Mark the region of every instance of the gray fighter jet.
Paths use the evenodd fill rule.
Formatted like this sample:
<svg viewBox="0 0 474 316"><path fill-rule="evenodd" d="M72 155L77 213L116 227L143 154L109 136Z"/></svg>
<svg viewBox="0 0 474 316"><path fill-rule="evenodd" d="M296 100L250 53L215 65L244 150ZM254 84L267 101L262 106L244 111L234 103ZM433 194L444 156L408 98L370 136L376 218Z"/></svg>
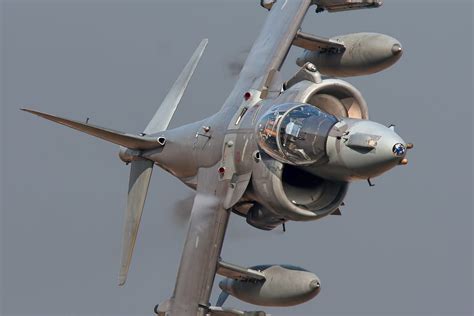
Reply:
<svg viewBox="0 0 474 316"><path fill-rule="evenodd" d="M219 112L203 120L173 129L167 128L188 83L207 44L206 39L201 42L154 116L140 135L133 135L28 109L23 110L121 146L119 158L130 165L129 191L124 223L122 257L119 284L125 283L153 168L157 165L172 174L196 192L174 291L170 299L154 308L158 315L188 316L205 315L265 315L265 312L245 312L222 307L228 295L259 306L290 306L302 303L316 296L322 287L317 275L300 268L284 264L262 265L247 268L221 261L220 255L229 217L232 212L245 218L248 224L263 230L272 230L290 221L313 221L329 215L339 215L350 181L369 180L398 165L407 163L406 152L412 146L395 133L393 126L387 127L369 120L366 101L354 86L335 77L366 75L380 71L394 64L402 55L401 43L389 36L371 33L359 33L325 38L302 32L300 26L311 5L316 5L316 12L331 12L380 6L382 1L370 0L265 0L259 4L269 10L267 19L248 56L235 86ZM300 67L291 78L281 78L280 69L292 45L306 49L297 62ZM219 284L223 291L215 307L208 303L216 273L226 277Z"/></svg>

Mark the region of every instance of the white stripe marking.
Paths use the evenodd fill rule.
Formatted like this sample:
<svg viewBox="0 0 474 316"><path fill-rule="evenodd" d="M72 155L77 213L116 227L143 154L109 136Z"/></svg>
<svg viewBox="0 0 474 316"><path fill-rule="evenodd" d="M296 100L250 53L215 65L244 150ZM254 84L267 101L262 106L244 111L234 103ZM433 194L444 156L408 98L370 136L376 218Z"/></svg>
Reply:
<svg viewBox="0 0 474 316"><path fill-rule="evenodd" d="M241 159L244 159L246 150L248 143L249 139L247 138L244 145L241 156Z"/></svg>

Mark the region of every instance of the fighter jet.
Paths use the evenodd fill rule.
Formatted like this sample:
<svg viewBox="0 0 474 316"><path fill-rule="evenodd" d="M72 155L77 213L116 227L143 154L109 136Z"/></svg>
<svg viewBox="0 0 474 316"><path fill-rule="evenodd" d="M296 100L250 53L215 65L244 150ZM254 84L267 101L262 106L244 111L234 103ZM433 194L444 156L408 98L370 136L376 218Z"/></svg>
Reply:
<svg viewBox="0 0 474 316"><path fill-rule="evenodd" d="M23 110L118 145L120 159L130 166L128 200L125 214L119 284L125 283L153 168L155 164L170 173L196 192L174 291L169 299L154 308L158 315L188 316L205 315L265 315L264 311L244 312L223 306L228 295L259 306L290 306L303 303L315 297L321 291L321 282L316 275L304 269L285 264L259 265L248 268L225 262L220 257L229 216L233 213L245 218L247 223L259 229L270 230L283 226L289 221L313 221L332 214L338 215L351 182L372 179L399 165L407 164L406 153L413 145L406 142L396 133L393 126L388 127L369 120L367 104L362 95L354 86L338 78L375 73L393 65L402 55L402 46L396 39L382 34L360 33L326 38L302 32L301 23L312 5L316 5L316 12L378 7L383 3L372 0L266 0L260 4L269 11L267 19L244 64L234 88L219 111L210 117L178 128L168 129L170 121L207 44L206 38L201 42L147 126L137 135L116 131L84 122L72 120L29 109ZM291 78L283 78L280 70L292 45L306 49L297 62L298 68ZM216 273L226 277L219 284L222 292L215 307L209 302Z"/></svg>

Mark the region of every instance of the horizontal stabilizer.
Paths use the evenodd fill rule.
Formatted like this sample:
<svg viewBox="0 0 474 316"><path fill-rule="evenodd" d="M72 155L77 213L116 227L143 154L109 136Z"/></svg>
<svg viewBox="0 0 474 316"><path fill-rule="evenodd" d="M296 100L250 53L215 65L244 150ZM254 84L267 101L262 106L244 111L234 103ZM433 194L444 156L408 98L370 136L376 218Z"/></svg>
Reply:
<svg viewBox="0 0 474 316"><path fill-rule="evenodd" d="M127 207L125 213L123 232L122 253L121 265L119 277L119 285L122 286L125 284L132 257L133 251L136 241L139 227L151 177L153 168L153 161L147 160L137 160L131 162L131 166L129 182L129 187L127 203Z"/></svg>
<svg viewBox="0 0 474 316"><path fill-rule="evenodd" d="M86 123L76 121L28 109L20 109L22 110L36 115L46 119L69 127L93 136L100 138L118 145L133 149L150 149L162 146L156 138L128 134L121 132L112 130Z"/></svg>

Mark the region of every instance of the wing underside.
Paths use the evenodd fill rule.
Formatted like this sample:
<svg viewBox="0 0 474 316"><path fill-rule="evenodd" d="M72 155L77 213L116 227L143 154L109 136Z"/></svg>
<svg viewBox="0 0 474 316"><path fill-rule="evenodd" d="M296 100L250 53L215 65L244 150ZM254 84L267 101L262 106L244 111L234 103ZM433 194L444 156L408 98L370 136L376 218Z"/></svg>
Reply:
<svg viewBox="0 0 474 316"><path fill-rule="evenodd" d="M224 200L229 186L229 181L220 179L216 167L199 169L198 176L197 192L191 213L188 230L182 255L175 288L170 307L171 315L190 316L195 316L203 306L208 306L210 295L225 234L230 212L223 207Z"/></svg>

